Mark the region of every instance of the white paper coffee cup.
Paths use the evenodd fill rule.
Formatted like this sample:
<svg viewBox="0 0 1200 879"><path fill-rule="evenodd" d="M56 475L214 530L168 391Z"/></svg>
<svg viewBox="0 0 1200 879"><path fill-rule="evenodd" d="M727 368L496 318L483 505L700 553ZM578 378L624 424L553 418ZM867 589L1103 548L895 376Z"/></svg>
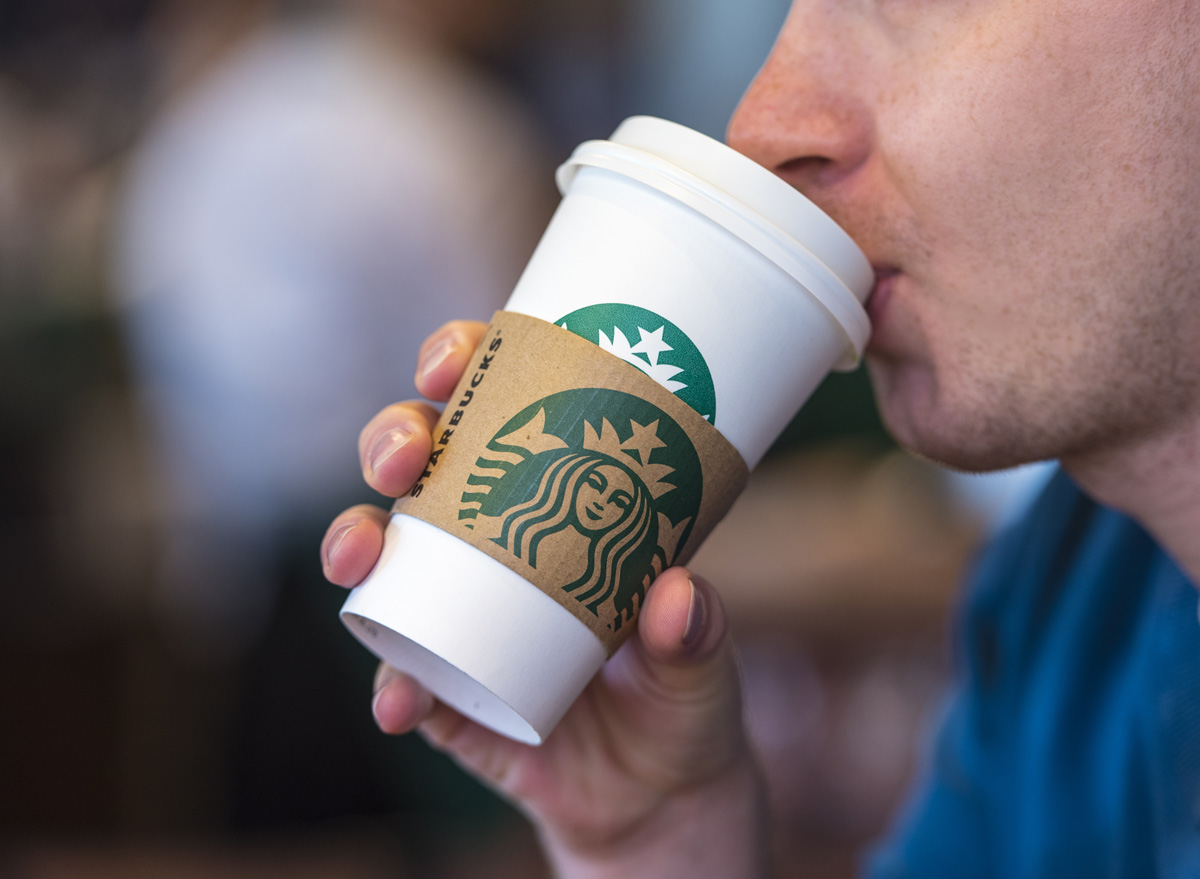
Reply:
<svg viewBox="0 0 1200 879"><path fill-rule="evenodd" d="M869 263L845 233L806 199L765 169L710 138L663 120L635 116L621 125L610 140L584 143L558 171L563 200L505 309L561 326L632 364L713 425L749 468L754 466L829 370L856 364L871 329L861 304L874 281ZM445 703L504 735L533 744L542 742L607 657L607 649L574 606L539 589L509 565L424 520L397 511L388 525L383 555L366 581L350 593L341 619L368 648L396 667L412 674ZM598 415L592 442L600 444Z"/></svg>

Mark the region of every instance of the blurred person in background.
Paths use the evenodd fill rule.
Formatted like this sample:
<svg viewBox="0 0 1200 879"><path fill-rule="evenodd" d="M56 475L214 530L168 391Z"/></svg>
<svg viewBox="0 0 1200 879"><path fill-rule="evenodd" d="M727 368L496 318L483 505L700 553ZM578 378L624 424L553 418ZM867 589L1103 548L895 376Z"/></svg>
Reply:
<svg viewBox="0 0 1200 879"><path fill-rule="evenodd" d="M343 709L342 689L310 686L312 674L364 658L334 625L336 606L326 600L310 550L330 512L356 493L355 424L412 382L412 359L428 328L461 313L486 318L504 302L550 213L554 180L538 128L513 93L485 71L491 53L502 55L534 5L524 0L333 0L321 3L162 1L150 22L161 74L160 109L127 164L114 237L114 291L129 345L131 373L144 413L161 536L150 602L167 649L188 668L216 668L222 682L210 695L193 682L187 688L211 744L194 750L189 776L206 795L218 825L245 832L291 832L348 815L414 813L421 828L439 820L494 823L494 801L420 751L389 755L362 738L363 723ZM404 824L410 838L430 837Z"/></svg>
<svg viewBox="0 0 1200 879"><path fill-rule="evenodd" d="M371 412L377 400L411 383L411 359L428 328L461 313L485 319L504 301L546 218L552 189L534 125L510 93L472 69L467 54L504 39L525 12L521 0L349 0L294 8L267 0L164 4L157 20L169 88L163 110L131 159L116 236L116 290L123 312L160 468L165 544L159 608L178 646L217 659L238 655L263 629L274 601L280 555L353 490L357 472L345 455L357 439L351 426Z"/></svg>

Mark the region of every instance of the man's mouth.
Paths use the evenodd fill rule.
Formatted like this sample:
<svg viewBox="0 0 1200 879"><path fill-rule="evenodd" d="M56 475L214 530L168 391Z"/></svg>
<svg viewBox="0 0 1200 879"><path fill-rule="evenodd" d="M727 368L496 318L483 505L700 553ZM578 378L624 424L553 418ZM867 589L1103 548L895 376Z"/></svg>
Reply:
<svg viewBox="0 0 1200 879"><path fill-rule="evenodd" d="M882 318L893 289L896 277L901 273L897 268L890 266L875 266L876 279L871 291L865 303L865 307L873 324Z"/></svg>

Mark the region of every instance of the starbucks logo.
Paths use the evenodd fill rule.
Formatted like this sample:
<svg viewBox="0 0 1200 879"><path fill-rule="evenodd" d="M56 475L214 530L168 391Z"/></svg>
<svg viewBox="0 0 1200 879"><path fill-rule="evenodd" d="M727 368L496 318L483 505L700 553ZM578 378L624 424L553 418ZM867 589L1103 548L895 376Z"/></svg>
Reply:
<svg viewBox="0 0 1200 879"><path fill-rule="evenodd" d="M672 564L690 532L701 503L702 475L699 457L684 431L665 412L637 397L610 389L590 388L559 392L533 403L510 420L487 445L485 454L478 458L463 493L458 518L467 527L541 573L548 572L559 587L615 632L635 617L651 580Z"/></svg>
<svg viewBox="0 0 1200 879"><path fill-rule="evenodd" d="M681 399L711 423L715 423L715 393L712 377L707 364L696 345L674 324L650 310L632 305L606 303L587 307L571 312L556 323L638 368Z"/></svg>

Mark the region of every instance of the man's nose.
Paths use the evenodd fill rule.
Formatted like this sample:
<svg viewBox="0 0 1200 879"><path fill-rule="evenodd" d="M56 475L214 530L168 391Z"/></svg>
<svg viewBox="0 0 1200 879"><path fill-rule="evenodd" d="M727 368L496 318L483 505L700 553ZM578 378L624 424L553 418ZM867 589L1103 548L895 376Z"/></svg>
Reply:
<svg viewBox="0 0 1200 879"><path fill-rule="evenodd" d="M769 57L744 96L728 127L727 142L735 149L760 163L820 203L823 192L861 167L871 155L874 132L873 117L861 94L861 74L854 57L854 35L844 30L838 33L836 20L820 14L812 14L804 0L797 0Z"/></svg>

